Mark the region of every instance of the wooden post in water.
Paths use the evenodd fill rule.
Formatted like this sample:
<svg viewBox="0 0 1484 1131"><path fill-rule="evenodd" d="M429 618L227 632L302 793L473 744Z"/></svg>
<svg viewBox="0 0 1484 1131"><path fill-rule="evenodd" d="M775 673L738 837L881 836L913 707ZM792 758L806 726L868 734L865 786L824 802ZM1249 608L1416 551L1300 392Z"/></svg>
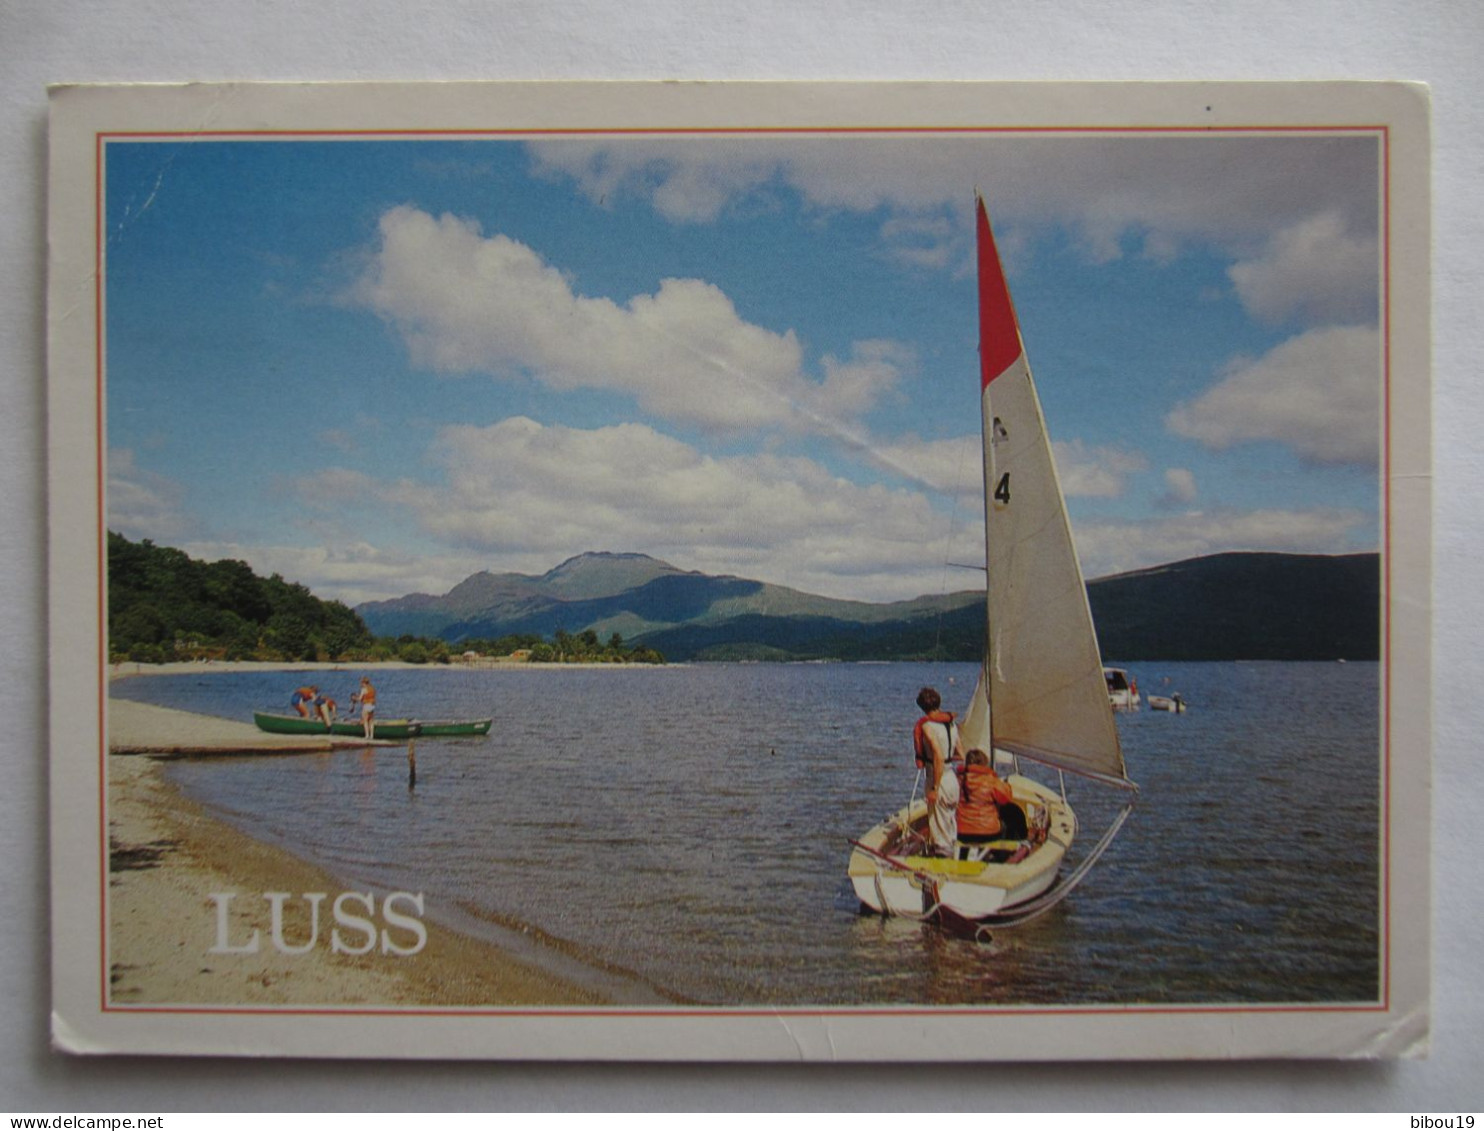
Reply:
<svg viewBox="0 0 1484 1131"><path fill-rule="evenodd" d="M407 752L409 773L409 790L415 788L416 780L416 767L415 738L408 738Z"/></svg>

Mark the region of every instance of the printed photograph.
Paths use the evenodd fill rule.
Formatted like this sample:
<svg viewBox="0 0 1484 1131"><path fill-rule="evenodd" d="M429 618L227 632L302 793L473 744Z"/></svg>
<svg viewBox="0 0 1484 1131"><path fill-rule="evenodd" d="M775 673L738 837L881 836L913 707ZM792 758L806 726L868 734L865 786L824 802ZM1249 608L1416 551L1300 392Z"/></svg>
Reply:
<svg viewBox="0 0 1484 1131"><path fill-rule="evenodd" d="M962 1013L976 1017L1264 1010L1365 1015L1387 1009L1389 880L1391 744L1389 395L1406 377L1389 341L1389 138L1386 128L997 128L990 105L983 128L439 131L158 130L99 134L97 153L98 446L97 575L101 877L97 997L104 1013L553 1014L568 1017Z"/></svg>

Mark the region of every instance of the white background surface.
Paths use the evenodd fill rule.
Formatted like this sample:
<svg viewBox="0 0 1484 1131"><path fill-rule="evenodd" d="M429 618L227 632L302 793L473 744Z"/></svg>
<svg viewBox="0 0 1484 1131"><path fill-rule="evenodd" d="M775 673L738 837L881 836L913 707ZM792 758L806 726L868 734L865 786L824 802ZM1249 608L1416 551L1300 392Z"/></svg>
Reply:
<svg viewBox="0 0 1484 1131"><path fill-rule="evenodd" d="M1481 857L1484 853L1481 633L1478 428L1484 417L1481 340L1480 83L1476 57L1484 42L1484 7L1471 0L1250 0L1201 6L1172 0L940 3L689 0L461 2L457 0L202 2L0 0L0 419L0 861L0 1110L47 1112L217 1110L877 1109L904 1113L943 1107L1007 1110L1310 1110L1479 1111L1481 1096ZM46 808L44 333L46 85L61 81L680 78L891 79L1410 79L1430 82L1434 96L1435 760L1433 1055L1421 1062L1054 1065L1001 1067L521 1065L68 1058L49 1051Z"/></svg>

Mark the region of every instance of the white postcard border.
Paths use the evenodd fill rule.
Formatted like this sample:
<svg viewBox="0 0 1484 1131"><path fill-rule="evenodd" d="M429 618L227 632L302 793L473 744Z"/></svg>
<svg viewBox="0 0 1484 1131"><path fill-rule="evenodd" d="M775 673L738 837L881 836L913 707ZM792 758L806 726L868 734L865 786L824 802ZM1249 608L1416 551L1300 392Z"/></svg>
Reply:
<svg viewBox="0 0 1484 1131"><path fill-rule="evenodd" d="M58 88L53 95L50 171L49 386L51 777L54 1040L68 1051L254 1055L535 1059L808 1060L1077 1059L1416 1055L1426 1047L1429 966L1429 838L1396 830L1428 827L1430 808L1430 523L1428 110L1424 89L1400 84L1153 84L499 83L493 84L259 84ZM759 1010L382 1010L105 1007L107 971L102 946L107 851L102 774L107 693L102 651L101 498L107 464L101 459L98 166L101 135L318 135L372 131L388 137L470 132L488 136L568 130L689 132L807 130L1277 131L1321 128L1383 130L1386 138L1387 481L1383 556L1388 693L1385 808L1383 1003L1367 1007Z"/></svg>

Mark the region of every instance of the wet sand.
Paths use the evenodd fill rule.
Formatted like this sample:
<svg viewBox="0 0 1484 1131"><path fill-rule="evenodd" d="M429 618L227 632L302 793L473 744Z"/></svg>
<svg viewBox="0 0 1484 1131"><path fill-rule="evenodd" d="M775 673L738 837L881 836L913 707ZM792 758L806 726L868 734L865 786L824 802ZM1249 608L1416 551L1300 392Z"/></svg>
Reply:
<svg viewBox="0 0 1484 1131"><path fill-rule="evenodd" d="M280 849L254 840L210 815L164 779L164 762L149 756L112 755L107 761L111 869L108 888L109 950L113 1002L119 1006L173 1004L441 1007L606 1004L602 991L566 980L485 942L462 935L423 915L427 945L412 956L382 954L379 947L362 956L334 953L328 943L334 923L330 905L343 886L330 875ZM271 943L269 907L262 892L290 892L282 937L290 944L302 945L312 937L303 892L330 893L320 910L318 944L299 955L280 953ZM258 930L261 944L253 954L211 953L219 934L214 893L238 893L229 905L227 940L240 946ZM414 942L413 932L397 927L391 940L406 947ZM346 931L353 945L365 942L366 934Z"/></svg>

